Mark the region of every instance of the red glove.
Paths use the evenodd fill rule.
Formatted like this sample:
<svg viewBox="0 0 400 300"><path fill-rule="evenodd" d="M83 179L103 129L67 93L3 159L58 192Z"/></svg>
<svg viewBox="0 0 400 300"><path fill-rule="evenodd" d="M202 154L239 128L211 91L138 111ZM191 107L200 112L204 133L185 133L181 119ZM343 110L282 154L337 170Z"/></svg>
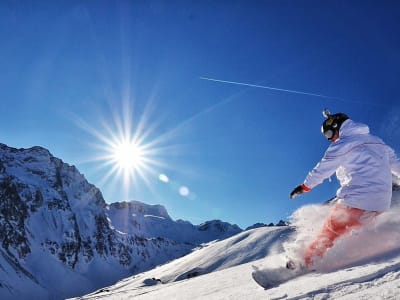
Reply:
<svg viewBox="0 0 400 300"><path fill-rule="evenodd" d="M310 188L303 184L302 184L298 186L290 193L290 198L293 199L298 196L306 192L309 192L311 190Z"/></svg>

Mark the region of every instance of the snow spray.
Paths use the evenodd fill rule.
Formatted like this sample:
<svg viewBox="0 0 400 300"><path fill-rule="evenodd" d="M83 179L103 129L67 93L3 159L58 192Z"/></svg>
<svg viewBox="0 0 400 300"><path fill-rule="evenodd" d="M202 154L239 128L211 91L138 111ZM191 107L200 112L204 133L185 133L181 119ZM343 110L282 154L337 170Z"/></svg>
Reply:
<svg viewBox="0 0 400 300"><path fill-rule="evenodd" d="M337 240L332 248L327 251L323 259L315 262L316 269L320 271L330 271L342 268L346 266L363 263L377 257L381 257L400 250L400 232L398 229L400 226L400 192L393 192L392 203L392 207L388 211L381 214L371 223L359 229L356 229L347 236ZM314 239L319 233L326 218L329 213L330 205L307 205L300 208L290 216L291 225L295 227L296 231L292 239L284 243L283 247L287 256L300 261L304 258L304 250Z"/></svg>

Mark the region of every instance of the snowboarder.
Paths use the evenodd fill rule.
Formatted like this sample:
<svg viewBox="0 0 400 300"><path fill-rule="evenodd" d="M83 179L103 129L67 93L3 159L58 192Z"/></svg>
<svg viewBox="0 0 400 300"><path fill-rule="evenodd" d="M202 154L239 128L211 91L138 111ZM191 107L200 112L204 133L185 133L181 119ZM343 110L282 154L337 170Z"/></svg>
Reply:
<svg viewBox="0 0 400 300"><path fill-rule="evenodd" d="M320 162L308 174L304 182L293 190L290 195L292 199L312 189L322 183L324 179L328 178L335 172L341 186L338 190L336 196L337 200L331 209L320 232L312 243L305 249L303 261L298 263L309 270L317 258L322 258L326 251L334 245L335 240L341 237L373 220L376 216L390 208L392 193L392 173L400 178L400 161L392 148L387 145L379 138L369 133L369 127L364 124L353 122L345 113L330 114L328 110L323 111L325 119L321 128L323 135L331 142ZM296 263L289 260L286 268L293 269L298 267Z"/></svg>

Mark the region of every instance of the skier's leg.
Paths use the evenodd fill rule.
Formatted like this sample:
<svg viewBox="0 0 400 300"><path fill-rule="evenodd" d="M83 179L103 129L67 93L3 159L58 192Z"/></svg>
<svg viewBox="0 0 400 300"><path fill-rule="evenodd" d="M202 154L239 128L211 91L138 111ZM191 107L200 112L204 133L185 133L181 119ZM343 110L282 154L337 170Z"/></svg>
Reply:
<svg viewBox="0 0 400 300"><path fill-rule="evenodd" d="M313 263L313 257L317 256L322 257L326 251L328 249L332 247L336 239L348 233L352 230L359 227L367 221L375 217L377 213L349 207L337 203L331 210L323 226L321 231L317 237L307 248L305 252L305 262L308 267Z"/></svg>

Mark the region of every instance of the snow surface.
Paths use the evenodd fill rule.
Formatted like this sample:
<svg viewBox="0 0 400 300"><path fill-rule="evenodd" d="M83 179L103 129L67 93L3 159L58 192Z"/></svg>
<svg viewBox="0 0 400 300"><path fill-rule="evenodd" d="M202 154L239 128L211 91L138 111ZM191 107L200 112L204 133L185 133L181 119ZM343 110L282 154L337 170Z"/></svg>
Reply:
<svg viewBox="0 0 400 300"><path fill-rule="evenodd" d="M399 194L395 194L394 208L378 217L376 221L362 230L353 232L351 237L339 241L336 246L327 252L325 259L316 264L316 271L293 279L273 289L265 290L253 281L251 275L254 266L271 269L272 273L284 264L285 257L284 252L294 254L301 245L309 241L324 219L329 207L321 205L304 206L293 215L294 226L303 226L296 231L291 227L275 228L265 227L242 232L226 240L210 243L186 256L154 269L123 280L114 285L77 299L239 299L400 299L400 207L398 203Z"/></svg>

